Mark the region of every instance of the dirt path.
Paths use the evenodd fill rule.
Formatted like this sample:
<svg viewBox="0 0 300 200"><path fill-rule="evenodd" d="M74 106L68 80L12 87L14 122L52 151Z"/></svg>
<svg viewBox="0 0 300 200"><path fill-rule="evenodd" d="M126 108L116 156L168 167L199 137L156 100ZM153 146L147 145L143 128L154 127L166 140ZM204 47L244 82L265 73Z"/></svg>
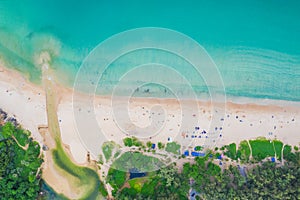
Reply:
<svg viewBox="0 0 300 200"><path fill-rule="evenodd" d="M249 140L246 140L248 144L250 151L250 155L249 160L252 160L253 159L252 152L252 148L250 144Z"/></svg>
<svg viewBox="0 0 300 200"><path fill-rule="evenodd" d="M274 143L274 141L272 141L274 153L276 159L277 159L277 155Z"/></svg>
<svg viewBox="0 0 300 200"><path fill-rule="evenodd" d="M28 142L25 146L25 147L20 144L19 143L17 139L12 135L12 137L20 148L21 148L25 151L27 151L29 143L28 145Z"/></svg>
<svg viewBox="0 0 300 200"><path fill-rule="evenodd" d="M281 163L283 167L284 163L284 157L283 153L285 145L285 143L282 147L281 154L281 161L283 163Z"/></svg>

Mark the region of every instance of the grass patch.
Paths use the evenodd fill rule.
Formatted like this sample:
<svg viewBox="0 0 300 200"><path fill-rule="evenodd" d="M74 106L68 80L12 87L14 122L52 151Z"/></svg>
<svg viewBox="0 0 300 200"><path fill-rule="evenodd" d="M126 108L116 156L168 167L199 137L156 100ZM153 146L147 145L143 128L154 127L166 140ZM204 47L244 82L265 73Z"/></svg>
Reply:
<svg viewBox="0 0 300 200"><path fill-rule="evenodd" d="M121 153L121 151L119 150L115 152L117 153L114 154L114 158L117 158Z"/></svg>
<svg viewBox="0 0 300 200"><path fill-rule="evenodd" d="M167 143L165 150L168 152L175 154L179 154L179 151L181 146L175 142L169 142L171 143Z"/></svg>
<svg viewBox="0 0 300 200"><path fill-rule="evenodd" d="M123 154L112 164L113 169L114 168L125 172L127 172L131 169L136 168L138 171L143 172L147 172L154 171L160 168L163 164L159 159L154 157L143 155L142 153L138 152L127 152Z"/></svg>
<svg viewBox="0 0 300 200"><path fill-rule="evenodd" d="M126 180L126 176L127 172L114 169L115 168L110 168L108 172L107 180L110 185L116 190L120 189L124 184Z"/></svg>
<svg viewBox="0 0 300 200"><path fill-rule="evenodd" d="M275 140L273 142L277 158L280 159L281 159L281 152L283 147L283 143L281 141Z"/></svg>
<svg viewBox="0 0 300 200"><path fill-rule="evenodd" d="M114 149L116 145L113 141L109 141L104 143L103 143L102 147L102 151L107 162L110 158L111 158L113 149Z"/></svg>
<svg viewBox="0 0 300 200"><path fill-rule="evenodd" d="M231 143L231 144L225 146L225 147L227 151L226 150L225 155L234 160L238 159L237 158L236 154L237 155L236 143L235 145L235 143Z"/></svg>
<svg viewBox="0 0 300 200"><path fill-rule="evenodd" d="M240 158L241 162L242 161L248 162L249 160L250 155L251 153L250 148L247 141L243 140L245 141L241 141L239 145L239 150L237 150L241 153L236 157Z"/></svg>
<svg viewBox="0 0 300 200"><path fill-rule="evenodd" d="M123 141L124 145L130 147L134 146L138 147L142 147L144 146L141 141L140 142L137 138L133 137L132 138L126 137L128 138L124 138Z"/></svg>
<svg viewBox="0 0 300 200"><path fill-rule="evenodd" d="M252 155L255 160L260 161L267 157L274 156L275 154L274 150L273 143L266 139L260 138L262 139L250 140L249 142L251 146L252 150Z"/></svg>
<svg viewBox="0 0 300 200"><path fill-rule="evenodd" d="M128 181L129 184L131 188L133 188L139 193L140 193L142 189L144 184L148 179L148 177L145 177L141 178L135 178Z"/></svg>

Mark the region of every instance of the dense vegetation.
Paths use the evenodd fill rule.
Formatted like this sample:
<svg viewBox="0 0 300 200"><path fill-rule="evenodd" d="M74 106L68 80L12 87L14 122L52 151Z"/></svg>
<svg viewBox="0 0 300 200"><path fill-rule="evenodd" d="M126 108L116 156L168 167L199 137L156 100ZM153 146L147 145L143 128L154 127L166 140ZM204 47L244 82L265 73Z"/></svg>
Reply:
<svg viewBox="0 0 300 200"><path fill-rule="evenodd" d="M124 145L130 147L134 146L138 147L142 147L144 146L137 138L133 137L132 138L126 137L128 138L123 139Z"/></svg>
<svg viewBox="0 0 300 200"><path fill-rule="evenodd" d="M120 171L110 168L107 181L114 187L113 196L117 199L188 199L190 189L194 190L193 194L196 199L296 199L300 199L300 179L300 153L297 145L293 148L288 145L284 145L279 141L270 141L263 138L259 138L248 142L243 140L238 146L234 143L225 146L220 149L215 147L215 151L207 152L206 157L196 157L194 165L188 162L184 164L181 173L174 164L167 167L163 167L156 171L149 173L145 177L129 179L129 174L125 171ZM140 153L125 153L125 156L115 162L116 165L123 166L119 169L125 170L124 166L130 167L137 166L145 170L142 163L151 163L153 158L145 156ZM264 159L276 156L279 160L284 159L284 165L280 162L271 162ZM245 166L231 165L230 159L240 162ZM178 152L178 147L172 148L177 144L173 143L167 143L171 145L172 152ZM223 167L221 163L225 164L228 160L228 167ZM195 150L201 150L198 146ZM281 151L284 155L281 159ZM221 157L222 153L225 157Z"/></svg>
<svg viewBox="0 0 300 200"><path fill-rule="evenodd" d="M157 171L149 173L147 177L138 178L130 179L132 180L127 180L124 172L117 172L121 177L119 182L118 191L113 193L116 199L177 199L186 199L188 192L189 187L187 179L184 178L183 174L178 174L177 170L173 165L166 167L164 167Z"/></svg>
<svg viewBox="0 0 300 200"><path fill-rule="evenodd" d="M4 126L0 126L0 135L2 135L0 143L0 199L36 199L38 195L40 188L39 184L40 182L41 173L39 169L43 161L42 157L40 153L40 148L39 144L30 137L30 132L24 130L19 127L16 127L12 124L8 122Z"/></svg>
<svg viewBox="0 0 300 200"><path fill-rule="evenodd" d="M184 166L183 173L185 177L193 178L194 182L192 186L200 195L201 199L276 199L299 199L300 197L299 181L300 173L299 165L290 162L284 166L280 167L274 163L268 162L264 162L261 166L256 165L249 169L243 177L242 168L231 166L222 172L220 167L207 158L197 158L196 163L192 165L187 162Z"/></svg>
<svg viewBox="0 0 300 200"><path fill-rule="evenodd" d="M177 173L177 169L173 165L168 167L163 167L161 162L157 158L146 156L141 153L137 152L127 152L114 162L112 166L109 170L107 178L107 182L114 188L113 192L113 196L117 199L133 199L137 198L144 199L152 199L172 197L177 198L184 198L187 194L187 187L183 187L183 182L184 180L182 175ZM140 172L147 172L147 177L129 179L129 171L133 168Z"/></svg>
<svg viewBox="0 0 300 200"><path fill-rule="evenodd" d="M283 149L283 155L284 159L291 162L296 163L299 165L300 165L300 154L299 150L294 150L297 152L293 153L292 151L292 147L289 145L285 145Z"/></svg>

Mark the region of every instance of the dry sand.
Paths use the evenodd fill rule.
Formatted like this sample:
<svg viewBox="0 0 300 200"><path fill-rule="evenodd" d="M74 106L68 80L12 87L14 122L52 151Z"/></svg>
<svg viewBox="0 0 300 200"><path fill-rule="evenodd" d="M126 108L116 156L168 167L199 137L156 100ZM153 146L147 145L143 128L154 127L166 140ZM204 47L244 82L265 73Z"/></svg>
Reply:
<svg viewBox="0 0 300 200"><path fill-rule="evenodd" d="M47 125L46 104L45 94L43 88L30 83L22 76L18 73L0 66L0 108L1 108L10 115L16 118L21 125L26 129L30 130L33 136L37 141L42 142L43 138L41 136L38 131L38 125Z"/></svg>
<svg viewBox="0 0 300 200"><path fill-rule="evenodd" d="M92 155L95 159L100 148L103 138L96 137L94 132L102 132L104 136L105 140L113 140L118 143L121 143L123 138L129 135L134 135L138 137L155 142L168 142L168 138L183 143L187 146L192 145L205 144L207 134L202 134L203 131L215 133L217 137L214 145L220 146L232 142L237 142L247 139L253 139L260 136L272 139L276 138L286 143L293 145L298 145L300 141L300 107L298 102L288 106L289 102L277 101L272 101L272 105L240 104L226 102L226 104L216 103L212 105L207 102L201 102L185 101L181 103L186 107L180 107L179 101L168 99L152 99L140 98L130 99L129 106L126 98L119 98L112 100L108 97L100 97L98 96L93 99L93 105L92 109L83 104L79 106L72 102L72 90L68 89L64 89L58 109L58 116L63 142L69 146L74 159L78 163L85 163L87 151L92 149ZM34 85L25 80L19 73L0 67L0 108L15 116L20 123L27 129L31 131L34 138L42 144L43 140L37 129L39 125L47 124L47 120L45 102L45 94L41 86ZM96 120L97 130L94 131L88 120L91 117ZM78 128L79 122L85 131L82 133L82 128ZM227 110L221 110L225 104ZM81 143L83 136L86 143ZM87 117L80 118L79 114ZM193 135L196 139L190 140ZM198 105L197 109L192 105ZM194 129L199 126L199 130ZM99 143L98 147L93 147Z"/></svg>

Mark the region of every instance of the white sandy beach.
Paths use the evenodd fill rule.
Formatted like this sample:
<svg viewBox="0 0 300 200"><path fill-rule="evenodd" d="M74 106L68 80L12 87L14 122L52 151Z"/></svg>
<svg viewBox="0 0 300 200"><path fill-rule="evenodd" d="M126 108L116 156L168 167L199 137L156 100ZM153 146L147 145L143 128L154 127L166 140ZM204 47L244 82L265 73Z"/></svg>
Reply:
<svg viewBox="0 0 300 200"><path fill-rule="evenodd" d="M47 125L46 104L45 94L43 89L34 85L30 83L23 77L18 73L14 71L4 68L0 65L0 107L11 116L16 118L21 125L26 129L30 130L34 138L41 143L43 139L38 131L38 125Z"/></svg>
<svg viewBox="0 0 300 200"><path fill-rule="evenodd" d="M186 141L192 146L205 143L207 134L202 134L203 130L216 133L218 137L216 145L218 146L247 139L253 139L260 136L272 139L276 138L290 145L298 145L300 141L300 104L296 103L291 106L283 105L281 100L276 106L276 101L272 101L274 105L235 104L228 102L226 104L226 112L222 113L221 104L216 104L213 109L208 103L198 101L199 109L195 110L192 106L185 108L187 111L181 109L179 104L176 100L164 99L150 99L136 98L130 100L130 104L128 110L122 98L113 101L113 110L111 105L112 101L107 97L95 97L93 104L94 106L92 111L84 106L74 108L83 113L90 113L96 120L99 130L92 130L88 123L81 122L87 133L78 133L78 129L74 113L72 101L72 90L65 89L58 107L58 115L61 131L63 143L68 145L75 161L79 163L84 163L89 146L98 140L94 133L100 130L105 136L106 140L112 140L120 144L127 133L146 140L150 140L155 143L159 142L168 143L168 137L171 141L176 139L179 143ZM0 66L0 108L12 115L18 120L23 127L31 131L34 138L42 144L44 140L38 131L38 126L47 124L46 108L45 103L45 94L42 87L34 85L25 80L20 74ZM84 145L78 135L87 134L87 141ZM186 106L194 103L186 101ZM131 122L127 120L127 114L130 116ZM192 135L197 138L190 141ZM212 117L216 122L211 123ZM161 109L156 108L161 105ZM199 130L194 129L199 126ZM184 124L181 119L185 120ZM217 127L213 126L218 123ZM152 125L148 128L152 121Z"/></svg>

